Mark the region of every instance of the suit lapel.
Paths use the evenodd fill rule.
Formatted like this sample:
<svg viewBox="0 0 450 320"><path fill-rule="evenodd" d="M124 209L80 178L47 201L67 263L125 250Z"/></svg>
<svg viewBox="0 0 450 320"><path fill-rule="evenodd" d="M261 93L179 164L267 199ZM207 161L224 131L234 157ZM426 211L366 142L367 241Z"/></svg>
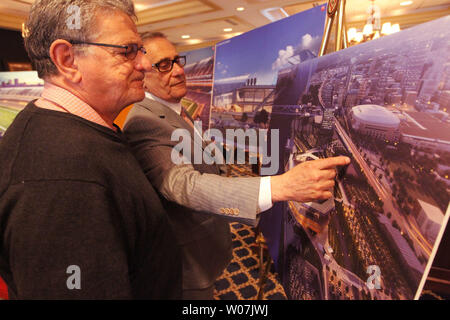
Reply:
<svg viewBox="0 0 450 320"><path fill-rule="evenodd" d="M187 123L183 118L174 111L168 107L156 101L146 98L143 101L137 104L142 107L147 109L153 113L157 115L162 119L166 120L169 124L175 128L180 128L188 130L192 138L195 137L194 132L194 128ZM196 141L202 148L203 151L207 146L203 139L194 139L193 145Z"/></svg>
<svg viewBox="0 0 450 320"><path fill-rule="evenodd" d="M156 101L146 98L144 100L139 103L137 103L137 105L146 109L147 109L158 116L162 119L164 119L168 122L174 127L179 128L184 128L186 127L183 120L177 118L180 118L174 111Z"/></svg>

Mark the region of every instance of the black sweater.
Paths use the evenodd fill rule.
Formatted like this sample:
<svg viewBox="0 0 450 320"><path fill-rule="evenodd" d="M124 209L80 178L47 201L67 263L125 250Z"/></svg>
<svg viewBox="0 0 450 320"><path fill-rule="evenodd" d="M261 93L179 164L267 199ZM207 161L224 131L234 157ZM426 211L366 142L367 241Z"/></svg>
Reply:
<svg viewBox="0 0 450 320"><path fill-rule="evenodd" d="M129 299L164 299L179 298L181 293L181 258L165 213L158 197L146 178L121 134L71 114L42 109L30 103L16 118L0 142L0 276L6 281L11 299ZM76 273L67 268L74 265L80 268L80 289L68 289L67 283L76 284Z"/></svg>

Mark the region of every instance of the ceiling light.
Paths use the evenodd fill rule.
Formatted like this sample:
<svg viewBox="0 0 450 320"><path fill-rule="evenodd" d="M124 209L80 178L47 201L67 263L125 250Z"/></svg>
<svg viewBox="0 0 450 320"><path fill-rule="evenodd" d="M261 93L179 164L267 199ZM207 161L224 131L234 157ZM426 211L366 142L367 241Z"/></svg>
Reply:
<svg viewBox="0 0 450 320"><path fill-rule="evenodd" d="M273 22L287 17L289 16L286 11L283 8L277 7L273 8L268 8L260 11L263 15L271 21Z"/></svg>
<svg viewBox="0 0 450 320"><path fill-rule="evenodd" d="M356 37L357 32L356 28L350 28L347 33L348 39L350 41L354 40Z"/></svg>
<svg viewBox="0 0 450 320"><path fill-rule="evenodd" d="M404 1L400 3L400 6L407 6L412 4L414 2L412 1Z"/></svg>
<svg viewBox="0 0 450 320"><path fill-rule="evenodd" d="M236 10L239 11L243 11L246 9L243 7L237 7Z"/></svg>
<svg viewBox="0 0 450 320"><path fill-rule="evenodd" d="M399 24L394 24L393 26L392 24L391 32L394 33L399 32L401 30Z"/></svg>
<svg viewBox="0 0 450 320"><path fill-rule="evenodd" d="M366 24L364 27L363 31L363 35L368 36L373 32L373 25L371 24Z"/></svg>
<svg viewBox="0 0 450 320"><path fill-rule="evenodd" d="M184 39L189 39L190 37L190 35L182 35L181 38Z"/></svg>
<svg viewBox="0 0 450 320"><path fill-rule="evenodd" d="M203 41L199 39L189 39L188 41L187 39L187 44L191 45L195 45L200 43Z"/></svg>
<svg viewBox="0 0 450 320"><path fill-rule="evenodd" d="M22 37L25 38L29 36L29 29L27 28L25 23L22 23Z"/></svg>
<svg viewBox="0 0 450 320"><path fill-rule="evenodd" d="M232 30L232 28L224 28L223 31L226 32L231 32Z"/></svg>
<svg viewBox="0 0 450 320"><path fill-rule="evenodd" d="M387 22L382 25L381 33L385 35L387 35L391 34L392 27L390 22Z"/></svg>
<svg viewBox="0 0 450 320"><path fill-rule="evenodd" d="M148 6L144 4L136 3L135 4L135 9L137 12L142 11L148 8Z"/></svg>
<svg viewBox="0 0 450 320"><path fill-rule="evenodd" d="M362 32L357 32L354 39L355 39L355 41L359 43L360 42L363 40L364 36Z"/></svg>

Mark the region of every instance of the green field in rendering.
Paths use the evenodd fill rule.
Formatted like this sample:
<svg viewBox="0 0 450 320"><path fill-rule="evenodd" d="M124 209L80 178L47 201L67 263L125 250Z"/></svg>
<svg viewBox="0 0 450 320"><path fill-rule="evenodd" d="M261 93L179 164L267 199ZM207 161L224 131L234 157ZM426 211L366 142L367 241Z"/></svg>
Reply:
<svg viewBox="0 0 450 320"><path fill-rule="evenodd" d="M5 131L10 125L18 113L20 111L1 106L0 107L0 130Z"/></svg>

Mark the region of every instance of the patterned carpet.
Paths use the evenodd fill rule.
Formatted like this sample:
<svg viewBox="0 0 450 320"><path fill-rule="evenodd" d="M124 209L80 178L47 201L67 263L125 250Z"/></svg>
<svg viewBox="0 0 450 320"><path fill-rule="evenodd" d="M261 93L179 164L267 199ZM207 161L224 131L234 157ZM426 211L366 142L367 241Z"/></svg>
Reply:
<svg viewBox="0 0 450 320"><path fill-rule="evenodd" d="M260 279L259 250L259 246L256 242L254 229L246 225L238 223L230 223L231 227L233 242L233 259L224 272L215 283L214 299L218 300L257 300ZM282 287L279 282L278 276L273 267L273 261L271 261L271 266L264 283L264 288L262 298L264 300L286 300L286 296ZM266 250L264 250L264 266L266 265L268 255Z"/></svg>
<svg viewBox="0 0 450 320"><path fill-rule="evenodd" d="M260 286L260 247L257 241L256 232L255 228L239 223L231 223L230 228L232 232L233 246L233 258L231 262L216 282L214 296L215 300L257 300ZM261 299L266 300L285 300L287 299L283 288L279 282L278 276L274 269L273 261L267 253L267 249L263 243L264 257L264 267L269 257L270 261L270 268L268 271L263 285L264 289ZM235 165L230 168L229 176L235 177L240 176L252 176L251 167Z"/></svg>

